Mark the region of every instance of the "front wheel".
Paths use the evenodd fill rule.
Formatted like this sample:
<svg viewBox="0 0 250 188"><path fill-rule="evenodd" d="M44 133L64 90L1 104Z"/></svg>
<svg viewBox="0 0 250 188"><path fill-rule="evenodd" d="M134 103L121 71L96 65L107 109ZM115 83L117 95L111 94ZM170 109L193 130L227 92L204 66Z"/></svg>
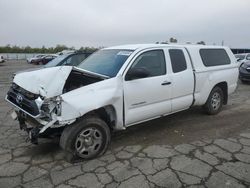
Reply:
<svg viewBox="0 0 250 188"><path fill-rule="evenodd" d="M95 117L87 117L82 119L71 125L68 125L64 130L61 136L60 140L60 144L62 148L68 152L72 153L74 157L75 156L79 157L83 159L91 159L101 155L104 154L107 149L110 142L110 130L108 126L103 120L98 117L93 116Z"/></svg>
<svg viewBox="0 0 250 188"><path fill-rule="evenodd" d="M217 87L213 88L209 96L205 105L204 104L204 108L207 114L212 115L218 114L221 110L223 103L224 97L222 89L220 87Z"/></svg>

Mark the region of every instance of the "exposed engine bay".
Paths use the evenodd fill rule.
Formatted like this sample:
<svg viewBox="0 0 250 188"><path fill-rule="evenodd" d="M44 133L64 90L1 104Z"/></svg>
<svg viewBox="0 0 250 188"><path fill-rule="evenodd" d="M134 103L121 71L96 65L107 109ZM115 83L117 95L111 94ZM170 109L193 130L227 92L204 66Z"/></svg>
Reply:
<svg viewBox="0 0 250 188"><path fill-rule="evenodd" d="M72 70L72 71L68 77L66 81L63 89L63 93L66 93L75 89L88 85L98 82L103 80L103 78L97 77L92 75L77 71L78 70Z"/></svg>

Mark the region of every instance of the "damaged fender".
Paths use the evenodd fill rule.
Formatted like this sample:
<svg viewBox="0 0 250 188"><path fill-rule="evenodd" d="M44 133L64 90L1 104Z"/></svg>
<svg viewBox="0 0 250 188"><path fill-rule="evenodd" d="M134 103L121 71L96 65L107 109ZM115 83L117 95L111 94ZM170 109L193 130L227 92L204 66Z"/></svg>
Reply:
<svg viewBox="0 0 250 188"><path fill-rule="evenodd" d="M56 118L60 121L64 121L64 122L73 120L77 118L81 117L87 113L100 108L110 105L114 107L116 114L116 124L115 129L124 129L123 124L123 113L122 115L123 101L122 76L118 76L113 78L112 78L99 82L86 86L82 87L61 95L62 100L61 105L61 116Z"/></svg>

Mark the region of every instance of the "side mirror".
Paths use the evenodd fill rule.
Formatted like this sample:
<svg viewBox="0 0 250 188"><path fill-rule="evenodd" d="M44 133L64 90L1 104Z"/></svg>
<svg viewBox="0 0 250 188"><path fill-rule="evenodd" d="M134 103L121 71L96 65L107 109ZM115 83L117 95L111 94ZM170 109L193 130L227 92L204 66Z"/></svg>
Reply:
<svg viewBox="0 0 250 188"><path fill-rule="evenodd" d="M242 60L239 58L237 58L237 62L240 62Z"/></svg>
<svg viewBox="0 0 250 188"><path fill-rule="evenodd" d="M125 77L125 80L132 80L136 79L145 78L149 76L150 76L150 72L145 68L131 68L127 73Z"/></svg>

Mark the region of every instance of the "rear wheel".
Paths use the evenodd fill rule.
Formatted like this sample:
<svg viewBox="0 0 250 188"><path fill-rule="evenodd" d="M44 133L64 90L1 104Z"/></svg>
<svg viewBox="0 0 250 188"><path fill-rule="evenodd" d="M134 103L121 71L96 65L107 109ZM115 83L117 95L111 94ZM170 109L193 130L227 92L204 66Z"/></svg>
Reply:
<svg viewBox="0 0 250 188"><path fill-rule="evenodd" d="M72 154L83 159L91 159L103 154L104 154L107 149L110 142L110 130L108 126L103 120L98 117L94 116L96 117L88 117L84 118L77 122L65 128L61 136L60 140L60 144L63 149Z"/></svg>
<svg viewBox="0 0 250 188"><path fill-rule="evenodd" d="M204 108L207 114L212 115L214 115L220 112L222 107L224 98L222 89L219 87L214 87L209 96L205 105L204 104Z"/></svg>

